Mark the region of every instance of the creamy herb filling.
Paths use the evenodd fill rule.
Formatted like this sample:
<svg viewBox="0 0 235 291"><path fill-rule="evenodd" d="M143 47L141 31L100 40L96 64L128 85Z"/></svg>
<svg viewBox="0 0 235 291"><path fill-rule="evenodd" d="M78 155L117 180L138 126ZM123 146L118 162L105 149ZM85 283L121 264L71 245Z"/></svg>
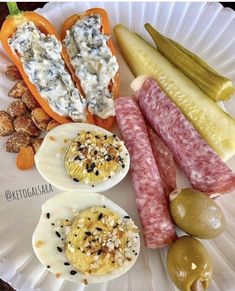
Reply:
<svg viewBox="0 0 235 291"><path fill-rule="evenodd" d="M85 100L81 95L78 89L76 88L70 75L66 69L64 61L61 57L62 45L53 35L46 35L38 30L34 23L30 21L20 24L10 40L8 40L10 46L19 56L25 70L31 82L35 85L41 96L47 100L51 108L59 114L64 116L68 116L75 121L85 121L85 108L86 104Z"/></svg>
<svg viewBox="0 0 235 291"><path fill-rule="evenodd" d="M104 119L110 116L114 116L115 114L113 98L112 93L109 89L110 82L114 82L114 78L118 71L119 66L118 65L117 58L113 56L111 51L107 44L107 40L111 37L102 33L102 25L101 16L94 14L96 15L89 16L77 21L75 25L70 30L66 32L66 36L63 42L68 52L77 77L79 78L83 90L86 95L89 111L93 114L98 116Z"/></svg>

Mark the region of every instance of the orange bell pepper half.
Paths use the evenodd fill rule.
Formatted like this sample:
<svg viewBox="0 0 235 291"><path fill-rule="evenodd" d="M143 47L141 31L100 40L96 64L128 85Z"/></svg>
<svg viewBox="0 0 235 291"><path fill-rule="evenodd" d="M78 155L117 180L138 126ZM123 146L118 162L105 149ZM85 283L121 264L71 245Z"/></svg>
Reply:
<svg viewBox="0 0 235 291"><path fill-rule="evenodd" d="M10 13L10 14L3 23L0 34L0 38L4 49L8 54L13 62L17 67L21 74L27 86L37 101L50 117L51 117L61 124L70 122L72 121L58 114L51 109L46 99L41 96L36 87L30 80L28 76L25 72L22 64L18 55L13 51L8 43L8 39L12 37L17 28L17 26L26 21L32 21L36 26L39 30L45 34L55 35L56 38L59 39L59 36L56 31L52 24L46 19L42 16L34 12L27 12L29 11L24 12L19 10L15 1L7 3ZM62 56L63 58L63 51Z"/></svg>
<svg viewBox="0 0 235 291"><path fill-rule="evenodd" d="M81 19L87 16L91 16L97 14L101 16L102 24L102 33L106 35L111 35L111 33L108 16L105 10L100 8L92 8L82 13L73 15L66 20L63 24L61 32L61 39L63 40L66 35L66 31L71 29L79 19ZM105 119L100 118L96 116L93 116L87 109L87 118L88 122L93 123L99 126L109 130L112 128L115 122L115 117L111 116ZM70 58L66 48L63 48L65 62L71 73L81 93L85 96L81 86L79 78L75 74L75 70L70 61ZM109 89L113 94L113 99L117 98L119 94L120 82L119 73L117 73L114 79L114 82L110 82ZM107 43L113 55L116 55L115 48L113 42L110 37Z"/></svg>

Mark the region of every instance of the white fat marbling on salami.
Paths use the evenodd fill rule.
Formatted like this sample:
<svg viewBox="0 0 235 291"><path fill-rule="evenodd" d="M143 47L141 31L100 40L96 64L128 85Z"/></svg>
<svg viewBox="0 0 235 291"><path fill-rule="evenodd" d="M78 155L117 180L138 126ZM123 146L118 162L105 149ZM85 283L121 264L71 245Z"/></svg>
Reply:
<svg viewBox="0 0 235 291"><path fill-rule="evenodd" d="M206 193L212 197L219 194L230 192L235 189L235 175L199 134L174 103L170 100L153 79L148 78L144 83L141 89L135 93L135 94L139 101L140 108L151 125L162 138L173 153L175 159L187 176L190 182L194 188Z"/></svg>
<svg viewBox="0 0 235 291"><path fill-rule="evenodd" d="M139 212L144 236L146 246L150 248L159 248L170 244L175 238L175 231L173 223L170 216L159 173L153 154L147 131L146 125L142 114L135 99L132 97L124 97L116 99L115 104L116 116L123 139L131 157L131 175L133 186L135 190L137 207Z"/></svg>

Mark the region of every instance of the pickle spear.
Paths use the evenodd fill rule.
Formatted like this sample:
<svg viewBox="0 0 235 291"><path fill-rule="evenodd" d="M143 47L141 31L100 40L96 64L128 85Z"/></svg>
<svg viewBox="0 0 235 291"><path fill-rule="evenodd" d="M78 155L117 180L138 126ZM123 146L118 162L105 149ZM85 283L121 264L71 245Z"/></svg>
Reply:
<svg viewBox="0 0 235 291"><path fill-rule="evenodd" d="M145 26L145 27L155 43L159 51L186 75L207 95L214 101L223 101L227 100L232 96L234 92L234 88L231 80L221 75L217 72L204 61L196 55L182 46L178 43L166 37L161 34L148 23Z"/></svg>
<svg viewBox="0 0 235 291"><path fill-rule="evenodd" d="M206 95L184 74L179 70L157 50L144 40L137 34L131 32L124 26L120 24L115 26L114 33L121 52L132 72L136 77L140 75L147 75L153 77L158 83L161 88L175 104L179 107L182 112L195 128L207 142L217 153L221 158L225 161L235 154L235 121L227 114L213 101Z"/></svg>

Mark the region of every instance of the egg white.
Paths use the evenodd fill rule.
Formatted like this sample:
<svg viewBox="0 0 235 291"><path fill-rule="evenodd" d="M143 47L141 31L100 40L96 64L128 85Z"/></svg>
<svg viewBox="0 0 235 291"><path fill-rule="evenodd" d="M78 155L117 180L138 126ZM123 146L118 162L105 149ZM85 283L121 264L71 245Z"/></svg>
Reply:
<svg viewBox="0 0 235 291"><path fill-rule="evenodd" d="M67 191L78 191L101 192L105 191L111 188L117 184L127 175L130 165L130 157L126 147L122 144L123 151L126 154L123 156L125 167L123 170L122 168L117 172L109 179L105 181L98 183L93 186L93 188L91 184L86 184L82 182L75 182L67 173L64 164L64 160L65 152L68 146L69 146L69 142L65 144L65 140L71 140L75 138L80 131L94 131L102 133L108 135L112 135L112 133L100 127L91 124L83 123L70 123L61 125L51 130L45 137L38 151L35 156L35 163L38 170L42 177L51 184L59 189Z"/></svg>
<svg viewBox="0 0 235 291"><path fill-rule="evenodd" d="M126 260L121 267L105 275L98 276L92 275L87 276L79 272L75 275L70 274L70 270L77 270L71 266L65 266L63 262L68 262L64 251L62 252L58 252L57 247L61 245L61 239L54 234L56 230L61 231L60 224L56 226L56 222L67 219L71 221L74 217L75 213L87 208L94 206L105 206L109 209L117 213L121 217L128 215L122 208L112 201L101 194L84 192L78 192L72 191L62 193L55 196L46 201L42 206L42 212L37 226L33 234L32 243L34 251L39 260L45 267L50 266L48 270L55 274L59 273L62 275L59 277L70 281L83 283L86 278L89 284L94 283L105 282L120 276L129 270L133 266L137 259L138 255L136 256L130 261ZM139 255L140 247L140 239L138 233L136 233L136 245L135 250ZM36 245L38 241L43 241L44 245L38 248ZM50 218L47 217L47 213L50 213ZM51 225L55 222L55 226Z"/></svg>

